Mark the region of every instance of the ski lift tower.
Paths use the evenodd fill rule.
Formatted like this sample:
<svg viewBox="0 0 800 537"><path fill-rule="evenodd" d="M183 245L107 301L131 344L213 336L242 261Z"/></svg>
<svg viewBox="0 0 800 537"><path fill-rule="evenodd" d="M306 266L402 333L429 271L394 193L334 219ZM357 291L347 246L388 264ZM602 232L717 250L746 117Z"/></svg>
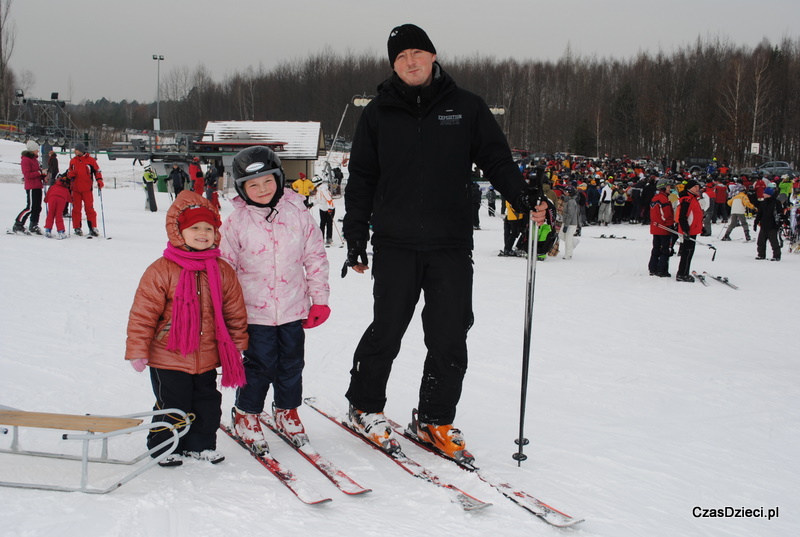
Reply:
<svg viewBox="0 0 800 537"><path fill-rule="evenodd" d="M71 141L79 138L77 127L72 121L66 110L66 102L59 99L59 93L52 92L50 100L31 98L26 98L21 90L17 90L14 103L17 107L17 118L16 123L21 133L41 144L48 142L52 145L59 145L63 146Z"/></svg>

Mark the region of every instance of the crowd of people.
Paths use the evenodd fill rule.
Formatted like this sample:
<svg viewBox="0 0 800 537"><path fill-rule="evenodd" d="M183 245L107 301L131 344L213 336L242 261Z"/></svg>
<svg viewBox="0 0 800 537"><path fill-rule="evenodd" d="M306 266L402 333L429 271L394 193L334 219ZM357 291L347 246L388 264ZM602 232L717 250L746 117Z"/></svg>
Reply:
<svg viewBox="0 0 800 537"><path fill-rule="evenodd" d="M606 226L624 223L648 225L654 238L650 272L654 276L671 276L665 264L679 240L681 261L675 278L681 281L694 281L690 272L692 254L698 237L711 236L711 224L728 224L720 240L731 241L731 233L738 227L743 228L745 241L751 241L748 219L753 219L753 229L760 229L757 239L757 260L766 259L766 243L771 244L773 260L780 260L780 231L784 228L795 243L797 233L796 216L800 187L800 178L784 175L779 177L760 174L734 173L725 163L717 166L715 159L706 169L689 171L680 169L675 160L664 170L656 163L624 157L572 162L568 159L543 159L523 165L523 173L528 175L537 167L545 167L544 192L555 209L556 216L543 231L552 234L553 244L547 252L538 251L540 259L560 254L559 244L564 244L564 259L571 259L575 237L580 236L582 226ZM527 233L524 219L506 206L503 211L505 220L504 245L499 256L527 256ZM490 216L494 214L492 207L494 194L490 188L485 194Z"/></svg>

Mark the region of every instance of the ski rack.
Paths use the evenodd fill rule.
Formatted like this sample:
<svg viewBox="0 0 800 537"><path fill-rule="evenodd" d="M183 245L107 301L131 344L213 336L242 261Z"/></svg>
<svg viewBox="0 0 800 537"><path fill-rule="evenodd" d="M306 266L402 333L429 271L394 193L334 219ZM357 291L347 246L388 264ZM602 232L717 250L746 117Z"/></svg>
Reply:
<svg viewBox="0 0 800 537"><path fill-rule="evenodd" d="M181 437L188 432L190 425L189 416L183 411L173 408L118 416L54 414L50 413L28 412L0 405L0 424L10 426L12 435L10 448L0 448L0 453L4 453L58 459L81 461L81 477L79 486L62 486L43 483L22 483L6 481L0 481L0 486L18 488L48 490L63 492L80 492L96 494L104 494L116 489L155 465L174 452ZM19 427L55 429L71 431L85 431L87 434L62 434L62 440L79 440L82 444L81 455L75 455L20 449ZM171 430L172 437L134 458L124 460L108 458L108 439L123 435L141 431L148 431L153 428L166 428ZM88 472L90 463L103 463L123 465L134 465L149 456L150 460L107 487L101 488L90 486ZM179 424L158 420L146 424L142 418L169 415L176 415L180 419ZM101 456L89 456L90 442L101 440ZM165 448L164 452L155 457L150 457L154 453ZM8 429L2 427L0 434L8 434Z"/></svg>

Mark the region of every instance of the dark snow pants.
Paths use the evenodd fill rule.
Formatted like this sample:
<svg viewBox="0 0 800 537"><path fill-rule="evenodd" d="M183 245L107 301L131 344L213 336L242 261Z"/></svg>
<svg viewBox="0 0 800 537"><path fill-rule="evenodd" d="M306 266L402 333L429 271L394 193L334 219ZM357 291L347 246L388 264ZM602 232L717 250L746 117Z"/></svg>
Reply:
<svg viewBox="0 0 800 537"><path fill-rule="evenodd" d="M216 449L216 435L221 417L221 394L218 390L216 381L217 373L215 369L201 374L192 374L180 371L149 367L153 391L156 397L155 410L177 408L185 412L195 414L188 433L181 438L176 452L212 450ZM148 450L166 440L173 437L169 429L150 430L147 441ZM155 416L153 421L165 421L176 424L178 416L172 417ZM162 453L164 449L151 455L154 457Z"/></svg>
<svg viewBox="0 0 800 537"><path fill-rule="evenodd" d="M419 393L419 419L423 422L441 425L453 423L467 365L467 333L473 322L472 301L473 269L471 251L467 249L451 249L421 251L381 246L375 248L372 270L374 281L373 321L362 337L355 352L350 384L346 397L355 408L368 412L382 412L386 401L386 388L393 362L399 352L403 336L413 316L420 294L424 293L425 303L421 315L427 351Z"/></svg>
<svg viewBox="0 0 800 537"><path fill-rule="evenodd" d="M648 266L650 274L657 273L655 274L667 273L671 247L672 247L672 235L653 235L651 255Z"/></svg>
<svg viewBox="0 0 800 537"><path fill-rule="evenodd" d="M263 412L266 398L270 385L273 385L275 407L283 409L293 409L299 407L302 402L302 373L304 366L304 348L305 336L300 320L276 326L248 324L249 344L248 348L244 353L243 363L246 377L246 385L236 391L236 407L246 413L257 414Z"/></svg>
<svg viewBox="0 0 800 537"><path fill-rule="evenodd" d="M696 243L695 241L696 235L693 235L689 238L685 237L679 249L679 253L680 257L679 264L677 271L677 276L689 276L691 272L691 263L695 249Z"/></svg>

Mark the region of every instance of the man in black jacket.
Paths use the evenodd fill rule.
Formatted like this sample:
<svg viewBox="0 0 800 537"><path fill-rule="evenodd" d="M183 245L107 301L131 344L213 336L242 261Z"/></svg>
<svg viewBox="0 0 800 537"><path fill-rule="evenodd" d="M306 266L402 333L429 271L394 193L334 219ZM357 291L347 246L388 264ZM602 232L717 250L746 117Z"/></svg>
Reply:
<svg viewBox="0 0 800 537"><path fill-rule="evenodd" d="M774 196L775 190L773 187L766 187L763 192L763 199L757 204L757 213L753 225L753 231L760 227L757 239L757 260L762 260L766 259L766 244L768 240L771 246L773 255L772 261L780 261L781 257L780 243L778 236L780 225L780 213L781 209L780 204Z"/></svg>
<svg viewBox="0 0 800 537"><path fill-rule="evenodd" d="M494 187L521 212L532 212L535 221L544 222L546 203L534 207L537 197L524 181L499 126L482 99L458 87L436 61L436 50L424 30L408 23L392 29L388 42L389 61L395 72L378 87L378 95L364 109L353 140L345 198L344 235L349 247L343 277L350 266L360 274L368 268L366 250L371 226L373 234L374 319L356 348L348 393L351 422L360 433L389 452L400 448L383 414L389 372L422 291L426 297L422 317L427 352L419 395L419 413L411 424L422 440L456 459L471 459L460 431L452 427L467 365L466 335L473 322L472 303L472 221L470 188L473 163L477 164Z"/></svg>

